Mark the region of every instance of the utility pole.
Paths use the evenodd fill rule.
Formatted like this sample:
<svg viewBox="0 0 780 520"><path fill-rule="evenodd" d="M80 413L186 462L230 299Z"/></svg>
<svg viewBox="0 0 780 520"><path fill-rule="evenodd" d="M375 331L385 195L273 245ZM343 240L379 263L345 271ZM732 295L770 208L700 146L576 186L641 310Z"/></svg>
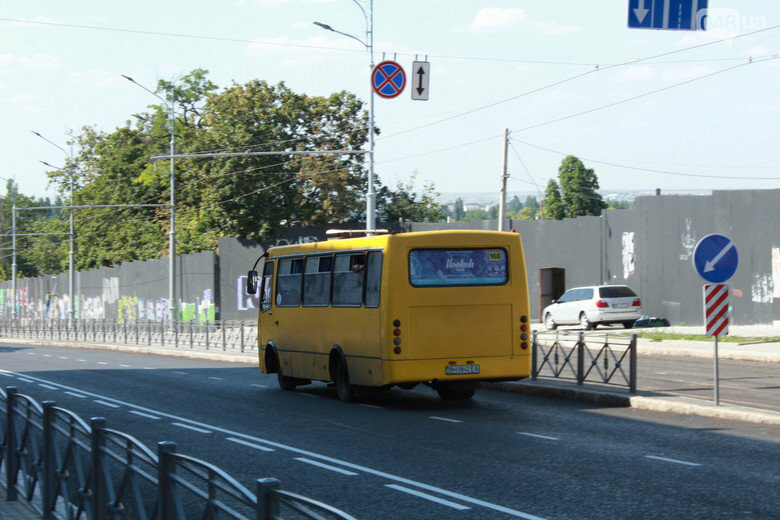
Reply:
<svg viewBox="0 0 780 520"><path fill-rule="evenodd" d="M69 212L69 252L68 256L69 268L69 293L68 320L68 330L73 329L75 304L74 295L74 279L75 275L74 270L75 241L74 222L74 212L72 207ZM74 203L73 199L75 171L73 160L73 143L71 142L69 159L67 167L69 175L69 200L71 207Z"/></svg>
<svg viewBox="0 0 780 520"><path fill-rule="evenodd" d="M509 143L509 129L505 129L503 147L503 164L500 182L500 194L498 218L498 231L503 231L506 208L506 185L508 176L507 173L508 151Z"/></svg>
<svg viewBox="0 0 780 520"><path fill-rule="evenodd" d="M17 270L16 227L16 187L15 180L12 180L12 315L15 321L17 317L17 307L16 303L17 299Z"/></svg>

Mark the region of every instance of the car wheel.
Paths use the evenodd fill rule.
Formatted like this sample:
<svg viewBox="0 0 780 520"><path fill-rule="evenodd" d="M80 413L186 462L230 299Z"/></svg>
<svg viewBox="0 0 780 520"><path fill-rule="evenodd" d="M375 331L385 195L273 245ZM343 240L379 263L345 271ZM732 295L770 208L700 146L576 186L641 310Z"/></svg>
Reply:
<svg viewBox="0 0 780 520"><path fill-rule="evenodd" d="M335 374L335 383L337 394L340 400L344 402L350 402L354 400L354 389L349 380L348 369L346 361L344 359L340 359L337 366Z"/></svg>
<svg viewBox="0 0 780 520"><path fill-rule="evenodd" d="M593 328L593 324L589 321L584 311L580 314L580 318L579 321L580 325L583 330L590 330Z"/></svg>
<svg viewBox="0 0 780 520"><path fill-rule="evenodd" d="M557 327L557 325L553 319L550 313L547 313L545 317L545 325L548 330L555 330Z"/></svg>
<svg viewBox="0 0 780 520"><path fill-rule="evenodd" d="M628 321L625 321L622 323L624 328L627 329L631 329L634 325L634 321L632 320Z"/></svg>

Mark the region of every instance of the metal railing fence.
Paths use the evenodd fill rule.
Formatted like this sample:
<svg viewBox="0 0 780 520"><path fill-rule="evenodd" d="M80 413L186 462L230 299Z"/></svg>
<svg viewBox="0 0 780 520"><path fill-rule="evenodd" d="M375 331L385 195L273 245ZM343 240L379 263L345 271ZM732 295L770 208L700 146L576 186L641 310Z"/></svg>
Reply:
<svg viewBox="0 0 780 520"><path fill-rule="evenodd" d="M61 341L77 341L129 345L230 351L234 352L257 351L257 324L230 320L199 323L194 321L184 322L167 322L144 320L128 321L80 319L74 320L70 329L66 320L54 319L0 319L0 337Z"/></svg>
<svg viewBox="0 0 780 520"><path fill-rule="evenodd" d="M574 335L560 332L542 333L534 331L532 335L532 379L536 380L539 376L575 380L579 386L587 381L610 385L627 386L630 393L637 393L637 364L636 333L630 336L620 335L586 335L582 331Z"/></svg>
<svg viewBox="0 0 780 520"><path fill-rule="evenodd" d="M351 515L321 502L281 489L279 480L271 478L257 479L255 493L251 492L226 473L208 462L176 452L176 444L169 442L159 442L156 454L130 435L107 428L105 418L92 418L89 425L72 412L58 407L51 400L40 403L10 387L0 390L0 462L8 501L27 500L43 520L181 520L196 518L203 520L279 520L297 518L320 520L356 520Z"/></svg>

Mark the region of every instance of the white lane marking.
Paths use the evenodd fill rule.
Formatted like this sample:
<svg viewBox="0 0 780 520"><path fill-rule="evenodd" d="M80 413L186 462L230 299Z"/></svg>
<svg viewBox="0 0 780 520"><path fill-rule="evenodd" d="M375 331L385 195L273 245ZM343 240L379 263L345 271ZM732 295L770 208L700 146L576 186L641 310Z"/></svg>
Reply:
<svg viewBox="0 0 780 520"><path fill-rule="evenodd" d="M295 460L309 464L332 471L346 475L359 475L359 473L354 472L342 469L302 457L298 457L300 458L295 458Z"/></svg>
<svg viewBox="0 0 780 520"><path fill-rule="evenodd" d="M207 378L214 380L223 380L223 378L219 377L210 376Z"/></svg>
<svg viewBox="0 0 780 520"><path fill-rule="evenodd" d="M70 395L74 397L81 398L86 398L86 396L81 394L69 391L65 391L64 393Z"/></svg>
<svg viewBox="0 0 780 520"><path fill-rule="evenodd" d="M18 377L18 380L27 383L33 383L33 380L27 379L23 377L19 376L21 377Z"/></svg>
<svg viewBox="0 0 780 520"><path fill-rule="evenodd" d="M256 449L263 451L269 452L276 451L272 449L264 446L263 446L245 441L244 440L232 437L228 437L226 440L239 444Z"/></svg>
<svg viewBox="0 0 780 520"><path fill-rule="evenodd" d="M155 368L151 367L141 367L145 370L152 370Z"/></svg>
<svg viewBox="0 0 780 520"><path fill-rule="evenodd" d="M63 359L64 360L69 359L65 356L59 356L59 359Z"/></svg>
<svg viewBox="0 0 780 520"><path fill-rule="evenodd" d="M201 422L134 404L129 402L79 389L36 377L31 377L37 381L51 384L61 388L80 391L85 394L132 408L158 414L163 417L210 429L227 435L236 436L228 439L257 448L260 446L235 438L239 437L250 441L257 442L283 450L339 465L344 467L436 493L489 509L527 520L545 520L544 518L496 504L403 477L370 468L288 445ZM7 372L0 368L0 373Z"/></svg>
<svg viewBox="0 0 780 520"><path fill-rule="evenodd" d="M120 364L119 367L125 368L129 368L132 366L125 364Z"/></svg>
<svg viewBox="0 0 780 520"><path fill-rule="evenodd" d="M39 383L39 386L52 390L59 390L59 388L49 385L41 383Z"/></svg>
<svg viewBox="0 0 780 520"><path fill-rule="evenodd" d="M262 388L267 388L267 385L257 384L251 384L250 386Z"/></svg>
<svg viewBox="0 0 780 520"><path fill-rule="evenodd" d="M470 507L436 497L432 495L394 484L387 484L384 486L428 500L459 510L468 510Z"/></svg>
<svg viewBox="0 0 780 520"><path fill-rule="evenodd" d="M526 432L516 432L520 435L522 435L537 438L556 441L560 439L556 437L555 437L537 434Z"/></svg>
<svg viewBox="0 0 780 520"><path fill-rule="evenodd" d="M374 405L362 403L357 404L360 406L372 408L379 409L384 409L380 406Z"/></svg>
<svg viewBox="0 0 780 520"><path fill-rule="evenodd" d="M51 357L51 355L49 354L43 354L44 357Z"/></svg>
<svg viewBox="0 0 780 520"><path fill-rule="evenodd" d="M702 464L690 462L674 459L656 456L650 455L645 455L645 458L649 458L651 459L669 462L685 465L692 466L701 466Z"/></svg>
<svg viewBox="0 0 780 520"><path fill-rule="evenodd" d="M213 433L209 430L205 429L196 427L182 423L176 422L171 423L176 426L194 431L202 433L206 433L208 434Z"/></svg>
<svg viewBox="0 0 780 520"><path fill-rule="evenodd" d="M435 416L429 416L429 418L436 420L448 422L457 423L461 423L464 421L447 418Z"/></svg>
<svg viewBox="0 0 780 520"><path fill-rule="evenodd" d="M37 355L33 352L27 352L28 355Z"/></svg>
<svg viewBox="0 0 780 520"><path fill-rule="evenodd" d="M102 365L108 365L108 363L106 362L98 361L97 364Z"/></svg>
<svg viewBox="0 0 780 520"><path fill-rule="evenodd" d="M0 376L1 375L12 378L16 377L14 375L3 372L0 372Z"/></svg>
<svg viewBox="0 0 780 520"><path fill-rule="evenodd" d="M112 408L120 408L120 406L109 402L97 399L96 398L93 402Z"/></svg>
<svg viewBox="0 0 780 520"><path fill-rule="evenodd" d="M77 359L78 362L86 362L86 360L84 359Z"/></svg>
<svg viewBox="0 0 780 520"><path fill-rule="evenodd" d="M182 375L186 375L186 372L180 371L174 371L174 373Z"/></svg>
<svg viewBox="0 0 780 520"><path fill-rule="evenodd" d="M155 420L159 420L162 418L157 416L149 414L134 410L130 410L129 413L130 413L144 417Z"/></svg>

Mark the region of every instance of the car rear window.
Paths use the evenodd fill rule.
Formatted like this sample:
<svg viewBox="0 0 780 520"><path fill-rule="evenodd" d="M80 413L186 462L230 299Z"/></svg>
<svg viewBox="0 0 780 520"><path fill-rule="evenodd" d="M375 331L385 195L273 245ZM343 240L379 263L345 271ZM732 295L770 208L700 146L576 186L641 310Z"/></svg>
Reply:
<svg viewBox="0 0 780 520"><path fill-rule="evenodd" d="M600 297L605 298L635 297L637 295L629 287L623 286L615 286L613 287L605 287L599 288Z"/></svg>
<svg viewBox="0 0 780 520"><path fill-rule="evenodd" d="M483 249L416 249L409 252L409 271L410 283L415 287L436 286L464 286L487 285L500 285L507 282L507 255L505 250L497 248Z"/></svg>

